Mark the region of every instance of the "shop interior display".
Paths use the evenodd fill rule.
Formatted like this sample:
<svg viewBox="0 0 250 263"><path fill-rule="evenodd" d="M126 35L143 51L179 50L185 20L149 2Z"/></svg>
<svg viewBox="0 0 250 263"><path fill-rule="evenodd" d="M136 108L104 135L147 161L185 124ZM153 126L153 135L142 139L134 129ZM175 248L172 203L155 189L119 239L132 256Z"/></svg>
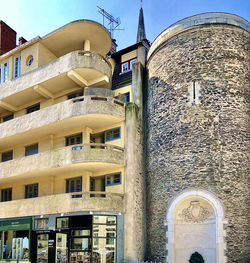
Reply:
<svg viewBox="0 0 250 263"><path fill-rule="evenodd" d="M41 234L37 236L37 263L48 263L48 234Z"/></svg>

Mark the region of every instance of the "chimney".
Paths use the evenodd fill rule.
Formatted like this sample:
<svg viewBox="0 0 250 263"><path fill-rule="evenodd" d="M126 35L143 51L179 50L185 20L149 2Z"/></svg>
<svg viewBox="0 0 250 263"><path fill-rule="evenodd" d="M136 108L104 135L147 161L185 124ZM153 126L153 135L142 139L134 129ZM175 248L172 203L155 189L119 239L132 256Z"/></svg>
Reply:
<svg viewBox="0 0 250 263"><path fill-rule="evenodd" d="M19 46L27 42L27 40L25 38L21 37L19 37L18 40L18 44Z"/></svg>
<svg viewBox="0 0 250 263"><path fill-rule="evenodd" d="M16 47L16 33L14 30L1 20L0 21L0 55L4 54L13 49Z"/></svg>

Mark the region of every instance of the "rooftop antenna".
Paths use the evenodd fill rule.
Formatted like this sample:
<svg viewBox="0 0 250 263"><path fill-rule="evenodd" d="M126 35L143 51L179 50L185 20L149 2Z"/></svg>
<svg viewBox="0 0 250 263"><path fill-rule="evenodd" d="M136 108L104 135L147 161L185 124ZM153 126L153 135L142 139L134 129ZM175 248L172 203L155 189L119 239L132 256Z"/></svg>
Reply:
<svg viewBox="0 0 250 263"><path fill-rule="evenodd" d="M96 7L100 10L97 11L103 16L103 27L104 25L104 18L106 18L109 22L109 30L112 40L114 37L114 31L117 30L125 30L123 29L119 29L118 27L121 23L121 22L119 17L115 19L112 15L107 12L102 8L98 6Z"/></svg>

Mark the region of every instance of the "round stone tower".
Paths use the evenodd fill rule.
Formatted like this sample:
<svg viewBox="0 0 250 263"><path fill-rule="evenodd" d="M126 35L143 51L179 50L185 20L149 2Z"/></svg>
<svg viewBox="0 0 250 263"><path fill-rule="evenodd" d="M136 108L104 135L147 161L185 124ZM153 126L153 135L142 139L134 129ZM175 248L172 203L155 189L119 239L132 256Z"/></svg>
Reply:
<svg viewBox="0 0 250 263"><path fill-rule="evenodd" d="M158 36L149 50L148 59L149 82L146 102L147 124L147 142L146 146L147 170L147 249L149 258L166 258L167 263L209 262L214 263L242 263L250 262L248 238L249 224L248 204L249 192L247 181L249 173L249 93L249 37L250 27L249 22L235 15L223 13L206 13L186 18L172 25Z"/></svg>

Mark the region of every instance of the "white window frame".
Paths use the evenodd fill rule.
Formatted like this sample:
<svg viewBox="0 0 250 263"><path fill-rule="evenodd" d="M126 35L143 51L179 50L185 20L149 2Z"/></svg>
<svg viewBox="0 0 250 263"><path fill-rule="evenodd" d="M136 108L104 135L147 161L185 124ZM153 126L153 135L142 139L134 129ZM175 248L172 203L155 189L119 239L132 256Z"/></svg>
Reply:
<svg viewBox="0 0 250 263"><path fill-rule="evenodd" d="M2 83L7 82L9 77L8 74L9 76L9 71L8 62L6 62L0 65L1 68L0 73L0 83Z"/></svg>
<svg viewBox="0 0 250 263"><path fill-rule="evenodd" d="M18 78L16 77L20 77L21 73L21 56L18 56L14 58L13 69L13 79Z"/></svg>

